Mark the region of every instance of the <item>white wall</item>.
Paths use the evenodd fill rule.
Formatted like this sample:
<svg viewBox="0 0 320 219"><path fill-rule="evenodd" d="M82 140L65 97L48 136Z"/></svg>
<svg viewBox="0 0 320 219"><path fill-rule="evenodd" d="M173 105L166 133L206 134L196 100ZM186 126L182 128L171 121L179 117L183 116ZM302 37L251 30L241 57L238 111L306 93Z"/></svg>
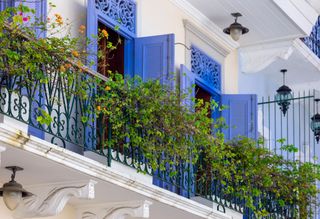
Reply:
<svg viewBox="0 0 320 219"><path fill-rule="evenodd" d="M46 219L76 219L75 209L72 206L68 205L64 208L64 209L59 215L52 217L46 217ZM0 218L3 219L14 219L12 216L12 212L7 208L3 202L2 198L0 198ZM44 219L42 218L30 218L33 219Z"/></svg>

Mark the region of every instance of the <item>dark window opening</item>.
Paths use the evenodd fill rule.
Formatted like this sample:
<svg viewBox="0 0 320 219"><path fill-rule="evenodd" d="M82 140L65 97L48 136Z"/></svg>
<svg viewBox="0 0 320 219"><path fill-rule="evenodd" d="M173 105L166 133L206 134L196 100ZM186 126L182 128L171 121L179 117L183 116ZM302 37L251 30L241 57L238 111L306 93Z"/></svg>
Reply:
<svg viewBox="0 0 320 219"><path fill-rule="evenodd" d="M202 99L204 103L210 103L211 101L211 94L202 88L200 86L196 85L195 90L195 98L199 100L200 99ZM208 114L208 118L211 118L211 110L209 110Z"/></svg>
<svg viewBox="0 0 320 219"><path fill-rule="evenodd" d="M124 42L125 38L123 37L114 30L108 27L100 22L98 22L98 26L99 34L104 30L108 33L108 38L104 37L98 41L98 48L102 53L102 57L98 61L98 72L106 77L110 76L108 72L117 73L124 75ZM108 119L106 116L100 115L97 121L97 141L96 150L102 150L107 148L106 142L108 141L108 134L109 128L108 123ZM117 151L121 153L124 151L123 147L124 143L120 143L117 147ZM112 43L113 46L117 46L115 50L110 50L108 47L108 43Z"/></svg>
<svg viewBox="0 0 320 219"><path fill-rule="evenodd" d="M102 53L103 57L98 60L98 71L99 73L104 75L105 76L109 76L108 72L110 71L113 73L118 73L124 75L124 37L123 37L114 30L106 26L100 22L98 24L99 33L104 30L108 32L108 38L102 37L104 38L100 39L98 45L99 49ZM106 47L108 47L108 43L112 43L113 46L116 46L116 49L111 51Z"/></svg>

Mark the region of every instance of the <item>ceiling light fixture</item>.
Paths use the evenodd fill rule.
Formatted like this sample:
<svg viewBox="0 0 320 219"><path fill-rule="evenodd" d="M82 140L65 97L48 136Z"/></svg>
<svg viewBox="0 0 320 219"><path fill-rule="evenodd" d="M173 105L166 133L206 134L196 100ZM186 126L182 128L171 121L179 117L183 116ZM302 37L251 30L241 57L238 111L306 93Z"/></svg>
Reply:
<svg viewBox="0 0 320 219"><path fill-rule="evenodd" d="M22 185L18 183L15 181L16 171L21 171L24 169L23 168L16 166L9 166L5 168L8 169L12 171L11 179L12 180L7 183L4 184L2 188L0 188L0 196L2 196L4 202L8 209L13 210L15 210L19 205L22 199L22 198L32 196L33 194L23 189Z"/></svg>
<svg viewBox="0 0 320 219"><path fill-rule="evenodd" d="M243 26L239 23L237 21L239 16L240 18L242 15L242 14L238 12L236 13L231 13L231 15L235 18L235 22L230 25L229 27L224 29L223 32L231 36L233 40L238 41L240 39L241 35L245 34L249 32L249 29Z"/></svg>

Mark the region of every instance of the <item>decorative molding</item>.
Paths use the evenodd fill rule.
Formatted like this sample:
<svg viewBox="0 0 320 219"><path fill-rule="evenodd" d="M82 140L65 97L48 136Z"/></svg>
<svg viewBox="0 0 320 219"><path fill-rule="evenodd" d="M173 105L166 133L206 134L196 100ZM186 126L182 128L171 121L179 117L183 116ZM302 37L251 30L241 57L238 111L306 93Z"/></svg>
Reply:
<svg viewBox="0 0 320 219"><path fill-rule="evenodd" d="M190 17L191 17L193 22L201 31L199 31L205 33L209 38L214 39L213 41L218 45L229 53L233 50L239 47L239 44L231 39L231 37L226 36L223 32L221 28L220 28L215 24L207 17L197 9L193 6L186 0L169 0L174 4L181 10Z"/></svg>
<svg viewBox="0 0 320 219"><path fill-rule="evenodd" d="M124 27L132 33L135 34L136 32L136 3L132 0L95 0L96 8L100 13L105 15L110 19L120 26Z"/></svg>
<svg viewBox="0 0 320 219"><path fill-rule="evenodd" d="M23 199L23 203L14 211L13 215L15 219L26 218L41 217L54 216L59 214L64 208L67 203L71 198L88 199L94 199L95 196L94 191L95 181L90 180L89 182L83 183L70 183L72 184L64 183L62 184L34 186L33 190L30 186L28 189L36 195Z"/></svg>
<svg viewBox="0 0 320 219"><path fill-rule="evenodd" d="M6 149L6 147L0 146L0 168L1 166L1 161L2 151L3 153Z"/></svg>
<svg viewBox="0 0 320 219"><path fill-rule="evenodd" d="M307 35L309 35L318 17L318 13L315 10L307 1L303 0L273 0L274 3L285 13L286 13L289 18Z"/></svg>
<svg viewBox="0 0 320 219"><path fill-rule="evenodd" d="M208 85L215 89L219 91L221 91L221 67L220 63L219 63L197 48L193 46L191 48L191 71L195 74L202 79L207 82Z"/></svg>
<svg viewBox="0 0 320 219"><path fill-rule="evenodd" d="M77 219L123 219L127 217L128 216L131 218L149 218L149 208L151 204L152 206L152 202L146 200L144 201L135 201L115 203L110 203L95 205L87 206L78 208L77 213Z"/></svg>
<svg viewBox="0 0 320 219"><path fill-rule="evenodd" d="M50 143L33 136L28 136L27 133L23 132L16 128L11 127L4 123L0 123L0 145L10 146L41 157L79 172L113 184L122 188L127 189L136 193L152 199L159 202L184 211L195 217L201 217L209 219L231 219L232 217L217 211L211 208L163 189L156 186L147 184L131 177L128 174L109 168L98 162L75 153L64 148L62 148Z"/></svg>
<svg viewBox="0 0 320 219"><path fill-rule="evenodd" d="M290 57L293 52L293 45L292 41L287 41L283 42L273 43L268 44L258 45L247 47L239 49L240 65L240 71L243 73L257 73L261 71L276 61L280 59L286 60Z"/></svg>

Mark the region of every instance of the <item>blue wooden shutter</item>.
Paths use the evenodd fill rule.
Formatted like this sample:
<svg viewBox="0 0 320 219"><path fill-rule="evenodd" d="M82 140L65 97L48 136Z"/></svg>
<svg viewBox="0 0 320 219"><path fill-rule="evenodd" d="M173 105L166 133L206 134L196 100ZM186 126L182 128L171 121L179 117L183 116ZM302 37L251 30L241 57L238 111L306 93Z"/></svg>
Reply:
<svg viewBox="0 0 320 219"><path fill-rule="evenodd" d="M134 61L135 59L134 68L134 73L140 76L144 80L155 79L159 79L162 84L168 84L170 78L174 71L174 34L167 34L169 35L164 35L145 37L135 39L134 52ZM173 86L173 83L169 84Z"/></svg>
<svg viewBox="0 0 320 219"><path fill-rule="evenodd" d="M152 36L149 37L135 38L134 43L134 74L140 76L144 81L148 80L159 79L162 84L166 84L170 82L169 81L170 74L174 72L174 37L173 33L168 35ZM153 179L153 184L166 189L173 192L176 192L177 188L169 182L172 180L170 176L168 171L155 171Z"/></svg>
<svg viewBox="0 0 320 219"><path fill-rule="evenodd" d="M0 11L1 11L9 7L14 7L14 0L7 0L5 1L0 1Z"/></svg>
<svg viewBox="0 0 320 219"><path fill-rule="evenodd" d="M222 105L228 106L228 109L222 111L222 117L225 118L228 128L224 130L225 138L230 140L240 135L242 136L246 136L250 138L257 139L257 95L244 95L241 94L237 95L222 95L221 98Z"/></svg>
<svg viewBox="0 0 320 219"><path fill-rule="evenodd" d="M195 83L195 74L190 71L186 66L182 65L180 67L180 90L181 94L188 95L183 101L182 99L182 104L189 107L191 111L194 111L194 105L192 99L196 98L195 97L195 87L194 89Z"/></svg>
<svg viewBox="0 0 320 219"><path fill-rule="evenodd" d="M87 26L86 28L87 32L87 36L91 43L89 44L87 48L88 54L92 54L88 56L88 63L87 63L93 70L97 70L97 56L98 46L97 37L96 37L98 33L98 17L95 2L94 0L88 0L87 3Z"/></svg>

